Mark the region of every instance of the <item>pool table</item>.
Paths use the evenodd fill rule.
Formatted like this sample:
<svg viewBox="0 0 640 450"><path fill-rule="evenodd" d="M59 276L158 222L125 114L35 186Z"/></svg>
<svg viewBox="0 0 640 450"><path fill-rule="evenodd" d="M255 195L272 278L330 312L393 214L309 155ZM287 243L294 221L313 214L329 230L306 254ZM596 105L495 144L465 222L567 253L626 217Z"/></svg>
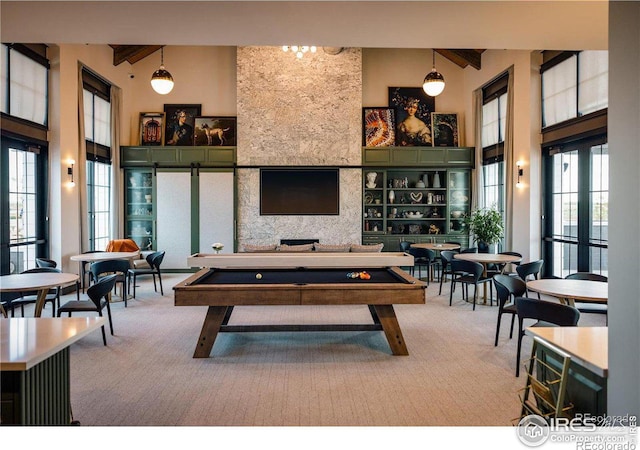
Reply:
<svg viewBox="0 0 640 450"><path fill-rule="evenodd" d="M209 306L193 357L198 358L209 357L218 333L224 332L325 331L383 331L391 349L393 355L409 355L392 304L424 304L426 283L412 277L397 267L383 268L289 268L285 269L271 268L248 268L226 269L204 268L186 280L174 286L176 306ZM228 325L234 306L279 305L367 305L371 314L373 322L368 324L286 325ZM365 271L370 275L370 279L348 278L347 273Z"/></svg>

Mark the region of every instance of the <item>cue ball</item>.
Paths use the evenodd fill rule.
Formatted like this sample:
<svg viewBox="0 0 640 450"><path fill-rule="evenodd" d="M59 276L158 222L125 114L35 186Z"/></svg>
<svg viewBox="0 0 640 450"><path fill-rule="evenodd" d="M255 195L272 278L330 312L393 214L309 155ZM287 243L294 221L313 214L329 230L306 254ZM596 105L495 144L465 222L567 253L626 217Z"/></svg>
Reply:
<svg viewBox="0 0 640 450"><path fill-rule="evenodd" d="M262 274L258 273L257 273L255 277L256 277L257 280L262 279Z"/></svg>

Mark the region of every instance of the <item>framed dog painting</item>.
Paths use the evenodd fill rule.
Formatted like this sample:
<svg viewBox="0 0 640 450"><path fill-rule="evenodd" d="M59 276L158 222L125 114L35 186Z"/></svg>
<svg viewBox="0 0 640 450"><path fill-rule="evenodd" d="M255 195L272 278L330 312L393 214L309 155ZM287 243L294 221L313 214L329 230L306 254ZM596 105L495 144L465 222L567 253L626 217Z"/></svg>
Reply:
<svg viewBox="0 0 640 450"><path fill-rule="evenodd" d="M165 145L170 146L192 146L194 137L194 128L195 118L201 115L201 104L164 104L164 111L166 115L165 140Z"/></svg>
<svg viewBox="0 0 640 450"><path fill-rule="evenodd" d="M237 145L237 117L203 116L195 118L195 128L193 145L198 146L233 146Z"/></svg>

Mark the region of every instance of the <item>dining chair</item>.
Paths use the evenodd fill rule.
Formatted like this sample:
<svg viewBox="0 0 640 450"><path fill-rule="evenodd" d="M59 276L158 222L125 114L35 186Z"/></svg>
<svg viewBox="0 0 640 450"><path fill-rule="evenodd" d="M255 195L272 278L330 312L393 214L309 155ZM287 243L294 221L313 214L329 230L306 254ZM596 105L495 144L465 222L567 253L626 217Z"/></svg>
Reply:
<svg viewBox="0 0 640 450"><path fill-rule="evenodd" d="M89 270L90 267L92 263L89 261L84 261L80 263L80 279L82 286L83 293L84 291L85 281L85 277L88 273L89 279L89 283L87 284L91 284L91 274ZM99 250L89 250L91 251L86 251L81 254L100 253L104 251Z"/></svg>
<svg viewBox="0 0 640 450"><path fill-rule="evenodd" d="M468 300L468 285L474 285L473 310L475 311L476 308L478 285L484 283L491 283L491 279L483 277L484 267L480 263L473 261L461 260L453 258L450 263L452 273L452 278L450 294L450 307L452 304L452 297L456 283L460 283L464 285L462 298L465 299L465 290L466 292L466 300Z"/></svg>
<svg viewBox="0 0 640 450"><path fill-rule="evenodd" d="M57 262L53 260L45 258L37 258L35 259L36 267L40 268L44 267L53 268L57 268Z"/></svg>
<svg viewBox="0 0 640 450"><path fill-rule="evenodd" d="M531 262L519 264L516 268L516 272L519 278L526 282L533 279L538 279L544 263L543 259ZM538 292L538 299L540 299L540 295Z"/></svg>
<svg viewBox="0 0 640 450"><path fill-rule="evenodd" d="M470 248L461 249L459 253L478 253L478 248L476 247L468 247Z"/></svg>
<svg viewBox="0 0 640 450"><path fill-rule="evenodd" d="M443 283L446 276L447 275L453 276L453 272L451 270L451 261L456 253L459 253L456 251L452 251L444 250L440 252L441 266L441 271L439 291L439 295L441 295Z"/></svg>
<svg viewBox="0 0 640 450"><path fill-rule="evenodd" d="M580 316L580 312L573 306L525 297L516 297L515 302L519 325L519 331L517 348L516 367L516 377L519 377L522 338L525 334L524 329L524 319L532 319L537 321L531 326L536 327L563 326L577 326Z"/></svg>
<svg viewBox="0 0 640 450"><path fill-rule="evenodd" d="M606 323L608 326L608 306L607 304L591 302L575 302L575 306L581 313L604 314L605 316ZM578 272L567 275L565 279L585 280L603 282L608 282L608 277L600 274L587 272Z"/></svg>
<svg viewBox="0 0 640 450"><path fill-rule="evenodd" d="M164 295L163 291L160 266L165 255L165 251L158 251L147 255L146 259L149 265L149 268L128 268L128 283L129 287L128 290L130 293L130 286L133 282L133 298L135 298L136 290L136 280L138 276L149 275L153 275L154 289L157 293L156 278L157 274L160 286L161 295Z"/></svg>
<svg viewBox="0 0 640 450"><path fill-rule="evenodd" d="M28 304L36 304L38 295L37 291L27 291L22 293L21 297L11 300L9 304L11 308L11 317L15 317L15 310L19 305L21 312L21 316L24 317L24 306ZM45 307L47 303L51 303L52 307L52 317L55 317L56 305L60 306L60 286L49 290L45 298ZM31 273L43 273L52 272L61 273L60 269L48 267L38 267L26 270L22 272L22 274Z"/></svg>
<svg viewBox="0 0 640 450"><path fill-rule="evenodd" d="M415 275L415 269L417 266L418 272L418 276L417 278L421 279L421 271L424 266L427 272L427 276L426 281L428 286L433 274L435 258L435 251L433 250L422 248L410 248L407 252L414 257L414 267L412 267L412 275Z"/></svg>
<svg viewBox="0 0 640 450"><path fill-rule="evenodd" d="M487 276L491 276L499 274L505 274L504 270L507 264L511 264L515 266L519 266L520 262L513 262L511 263L492 263L487 265ZM519 252L505 251L504 252L500 252L497 254L504 255L515 256L521 258L523 257ZM510 275L514 276L518 274L515 272Z"/></svg>
<svg viewBox="0 0 640 450"><path fill-rule="evenodd" d="M102 312L106 306L111 336L114 334L109 300L108 295L115 286L117 274L112 274L101 278L87 289L87 295L90 300L74 300L66 303L59 307L57 316L60 317L62 313L67 313L70 318L74 312L97 312L100 317L104 316ZM105 346L107 345L104 325L101 326L103 342Z"/></svg>
<svg viewBox="0 0 640 450"><path fill-rule="evenodd" d="M498 313L496 329L494 346L498 346L498 341L502 315L507 314L511 314L511 321L509 338L512 338L515 319L517 314L514 299L517 297L524 297L526 290L526 286L525 282L518 278L502 274L497 274L492 277L496 290L496 294L498 305Z"/></svg>
<svg viewBox="0 0 640 450"><path fill-rule="evenodd" d="M123 299L126 307L127 307L128 272L130 268L130 262L125 259L115 259L113 260L106 260L94 262L90 268L91 277L95 282L98 281L106 275L104 274L116 274L116 281L114 287L114 291L118 283L122 284L121 295Z"/></svg>

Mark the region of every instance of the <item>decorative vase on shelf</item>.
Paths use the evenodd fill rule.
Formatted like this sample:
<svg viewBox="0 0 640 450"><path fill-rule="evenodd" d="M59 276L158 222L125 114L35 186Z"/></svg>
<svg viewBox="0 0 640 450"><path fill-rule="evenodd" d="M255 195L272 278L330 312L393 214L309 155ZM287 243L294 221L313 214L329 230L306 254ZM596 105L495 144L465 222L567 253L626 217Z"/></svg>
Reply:
<svg viewBox="0 0 640 450"><path fill-rule="evenodd" d="M395 194L393 190L390 190L388 194L389 203L394 203L395 198Z"/></svg>
<svg viewBox="0 0 640 450"><path fill-rule="evenodd" d="M429 186L428 178L428 174L423 174L422 179L423 182L426 188L430 187Z"/></svg>
<svg viewBox="0 0 640 450"><path fill-rule="evenodd" d="M435 188L439 188L441 187L439 173L437 172L436 171L433 177L433 187Z"/></svg>

